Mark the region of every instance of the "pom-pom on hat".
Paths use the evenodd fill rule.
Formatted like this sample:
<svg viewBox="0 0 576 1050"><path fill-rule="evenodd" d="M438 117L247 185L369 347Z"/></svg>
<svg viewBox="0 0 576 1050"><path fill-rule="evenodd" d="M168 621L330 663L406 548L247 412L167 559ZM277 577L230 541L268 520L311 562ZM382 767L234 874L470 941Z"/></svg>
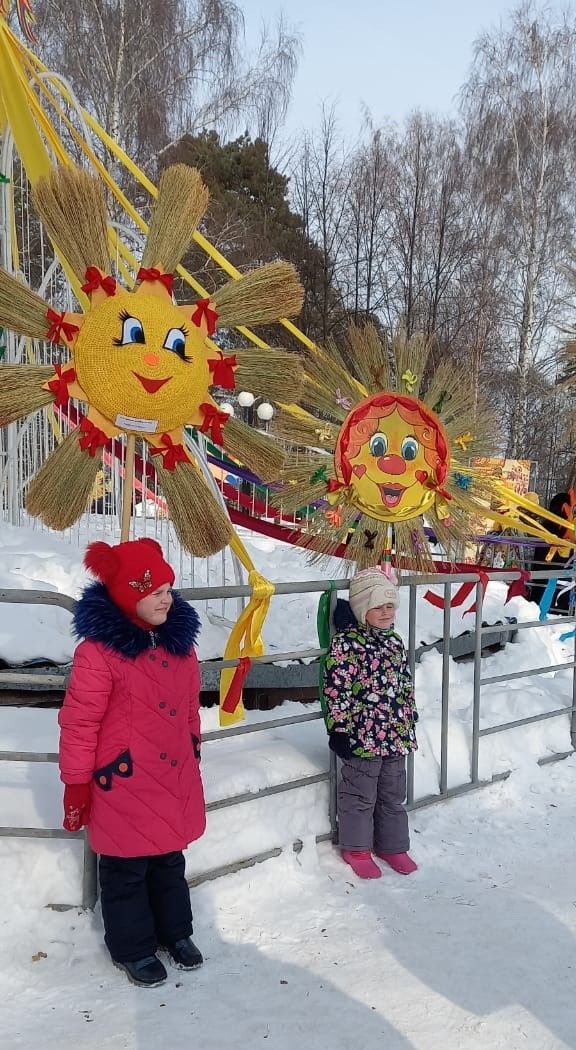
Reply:
<svg viewBox="0 0 576 1050"><path fill-rule="evenodd" d="M376 566L359 571L351 580L349 592L349 601L353 613L359 623L366 624L366 613L372 608L376 608L389 603L398 608L399 604L399 595L396 575L390 566L382 567Z"/></svg>
<svg viewBox="0 0 576 1050"><path fill-rule="evenodd" d="M134 616L137 602L166 583L173 584L175 580L174 571L164 558L161 546L154 539L142 538L113 546L101 541L90 544L86 551L84 562L87 569L104 584L113 602L124 612L130 616Z"/></svg>

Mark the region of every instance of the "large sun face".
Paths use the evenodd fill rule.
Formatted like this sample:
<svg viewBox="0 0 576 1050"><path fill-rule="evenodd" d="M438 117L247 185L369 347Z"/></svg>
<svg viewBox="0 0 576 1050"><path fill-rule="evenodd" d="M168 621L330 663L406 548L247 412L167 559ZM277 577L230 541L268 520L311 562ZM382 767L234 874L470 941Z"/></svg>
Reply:
<svg viewBox="0 0 576 1050"><path fill-rule="evenodd" d="M339 480L350 488L350 502L360 510L372 517L385 522L405 521L423 514L434 503L437 485L443 481L449 468L448 444L440 422L423 403L415 398L387 393L367 398L349 414L341 428L335 452L335 468Z"/></svg>
<svg viewBox="0 0 576 1050"><path fill-rule="evenodd" d="M74 363L79 383L89 402L107 419L121 428L160 434L180 427L197 413L198 407L206 398L211 379L207 358L213 356L201 330L192 322L186 320L183 311L169 302L141 291L133 293L119 289L116 294L97 305L86 315L74 345Z"/></svg>

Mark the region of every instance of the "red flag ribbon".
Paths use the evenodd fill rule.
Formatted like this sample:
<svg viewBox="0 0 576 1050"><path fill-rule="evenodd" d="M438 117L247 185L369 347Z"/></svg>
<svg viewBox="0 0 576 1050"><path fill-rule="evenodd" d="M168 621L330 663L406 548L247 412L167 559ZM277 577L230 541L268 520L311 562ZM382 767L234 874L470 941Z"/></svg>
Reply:
<svg viewBox="0 0 576 1050"><path fill-rule="evenodd" d="M169 471L174 471L178 462L189 462L188 457L181 443L176 444L168 433L162 433L161 438L165 445L149 449L152 456L161 455L164 468Z"/></svg>
<svg viewBox="0 0 576 1050"><path fill-rule="evenodd" d="M251 665L251 659L247 657L241 657L235 671L227 693L220 708L228 714L233 714L239 704L242 694L243 685Z"/></svg>
<svg viewBox="0 0 576 1050"><path fill-rule="evenodd" d="M96 455L98 450L106 446L110 440L105 433L86 417L82 417L79 424L83 437L81 437L79 443L80 447L83 451L87 451L93 459Z"/></svg>
<svg viewBox="0 0 576 1050"><path fill-rule="evenodd" d="M204 419L200 429L201 434L209 432L211 441L218 445L222 446L224 442L222 427L228 422L229 418L228 414L224 412L220 412L215 406L207 403L202 403L199 407L203 413Z"/></svg>
<svg viewBox="0 0 576 1050"><path fill-rule="evenodd" d="M58 313L49 307L46 315L49 326L46 337L48 341L56 343L61 342L63 335L65 341L71 342L76 334L79 330L79 326L65 320L66 316L66 312Z"/></svg>
<svg viewBox="0 0 576 1050"><path fill-rule="evenodd" d="M48 382L48 389L55 394L55 403L56 407L61 408L65 407L69 399L68 385L76 379L76 371L71 367L64 370L62 364L55 364L54 367L56 373L56 377Z"/></svg>
<svg viewBox="0 0 576 1050"><path fill-rule="evenodd" d="M235 389L235 379L234 372L238 365L237 359L235 355L224 357L223 351L218 351L220 356L219 359L213 359L208 362L210 371L213 378L213 384L222 388L231 390Z"/></svg>
<svg viewBox="0 0 576 1050"><path fill-rule="evenodd" d="M532 574L527 570L518 570L520 574L519 579L511 582L509 585L505 603L506 605L513 597L525 597L526 593L526 586Z"/></svg>
<svg viewBox="0 0 576 1050"><path fill-rule="evenodd" d="M210 298L205 298L197 301L195 305L195 310L191 317L192 322L199 328L204 318L206 322L208 335L212 336L216 330L216 324L218 316L217 311L210 306Z"/></svg>
<svg viewBox="0 0 576 1050"><path fill-rule="evenodd" d="M112 296L116 293L117 282L112 276L103 274L96 266L91 266L87 268L85 275L85 283L82 287L82 291L89 294L98 289L102 288L108 296Z"/></svg>
<svg viewBox="0 0 576 1050"><path fill-rule="evenodd" d="M476 581L471 581L462 584L450 602L450 608L453 609L463 605L476 586ZM429 590L423 595L427 601L438 609L444 608L444 597L436 594ZM480 570L478 574L482 587L482 594L485 594L488 582L488 575L484 572ZM476 611L476 602L463 614L467 615Z"/></svg>
<svg viewBox="0 0 576 1050"><path fill-rule="evenodd" d="M167 290L171 295L173 290L174 276L172 273L166 273L161 271L156 268L140 268L137 275L137 279L141 281L157 281L163 284Z"/></svg>

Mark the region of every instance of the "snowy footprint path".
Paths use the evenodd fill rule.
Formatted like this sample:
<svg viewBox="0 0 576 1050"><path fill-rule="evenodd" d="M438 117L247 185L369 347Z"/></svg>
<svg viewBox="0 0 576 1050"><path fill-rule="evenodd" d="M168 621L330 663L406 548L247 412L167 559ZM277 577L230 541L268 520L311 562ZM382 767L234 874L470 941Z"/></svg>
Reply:
<svg viewBox="0 0 576 1050"><path fill-rule="evenodd" d="M204 1050L261 1046L271 1050L479 1050L559 1050L576 1047L574 1004L576 912L575 865L576 759L516 776L512 781L412 817L414 853L422 866L417 876L404 880L386 871L379 881L364 885L354 880L330 848L307 845L301 857L289 855L193 891L197 939L206 955L206 967L192 975L170 970L168 986L149 991L132 988L110 965L100 944L99 917L24 908L23 901L0 921L2 1018L2 1045L9 1050L37 1045L60 1050L69 1045L88 1050L147 1050L186 1044Z"/></svg>

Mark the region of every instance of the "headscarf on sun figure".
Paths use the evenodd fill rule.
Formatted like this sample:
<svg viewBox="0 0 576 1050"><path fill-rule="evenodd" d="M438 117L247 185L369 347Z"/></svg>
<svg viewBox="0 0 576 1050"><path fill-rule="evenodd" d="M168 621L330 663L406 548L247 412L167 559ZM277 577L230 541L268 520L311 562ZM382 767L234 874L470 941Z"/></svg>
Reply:
<svg viewBox="0 0 576 1050"><path fill-rule="evenodd" d="M119 434L134 434L148 443L174 526L183 547L199 557L217 552L228 543L233 532L227 515L212 494L184 440L184 426L194 426L265 480L274 480L280 472L284 454L275 442L220 410L209 389L214 386L234 389L236 383L269 398L298 400L303 375L298 357L280 350L244 349L224 354L210 338L219 327L269 323L299 313L304 294L293 266L282 262L267 264L221 286L212 298L177 306L173 298L174 273L208 204L208 192L197 170L180 164L163 172L140 269L133 290L126 289L111 275L104 190L99 179L74 166L53 169L31 191L38 215L90 299L85 315L57 311L13 276L0 270L0 324L24 336L52 341L66 349L69 358L54 366L4 365L0 370L0 427L45 406L65 407L71 397L86 403L89 409L31 481L26 500L27 510L55 529L66 529L87 509L102 462L103 449Z"/></svg>

